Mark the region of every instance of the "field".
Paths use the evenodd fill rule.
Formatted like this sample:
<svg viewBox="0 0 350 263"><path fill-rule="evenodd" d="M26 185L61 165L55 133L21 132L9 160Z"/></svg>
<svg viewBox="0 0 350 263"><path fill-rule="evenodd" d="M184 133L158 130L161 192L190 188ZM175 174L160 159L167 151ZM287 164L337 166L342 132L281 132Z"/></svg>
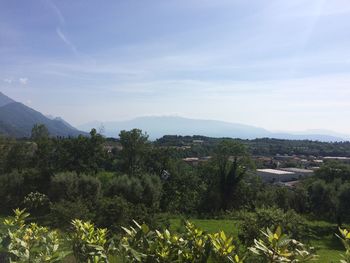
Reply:
<svg viewBox="0 0 350 263"><path fill-rule="evenodd" d="M318 260L314 262L324 263L339 262L340 258L341 258L340 254L344 252L341 242L336 238L334 234L328 232L336 228L336 226L326 222L318 221L314 221L309 223L311 228L317 231L320 234L315 235L309 242L311 246L315 247L319 256ZM239 232L239 226L238 228L239 221L231 220L220 220L194 219L190 219L196 226L208 232L216 232L222 230L234 236L237 236ZM171 224L170 229L175 231L181 228L181 219L173 219L169 221Z"/></svg>

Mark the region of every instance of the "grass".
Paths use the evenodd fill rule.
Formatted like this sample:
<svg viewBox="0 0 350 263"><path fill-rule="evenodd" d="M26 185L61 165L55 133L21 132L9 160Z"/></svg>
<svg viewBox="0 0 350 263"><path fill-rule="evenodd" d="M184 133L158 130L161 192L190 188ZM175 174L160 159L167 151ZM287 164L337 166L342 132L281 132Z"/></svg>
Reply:
<svg viewBox="0 0 350 263"><path fill-rule="evenodd" d="M341 243L335 236L332 232L336 230L336 225L331 224L327 222L319 221L310 221L309 225L313 230L319 234L312 238L310 241L311 246L315 247L319 256L315 262L322 263L329 263L338 262L341 258L340 254L345 253ZM222 230L236 237L237 237L239 229L238 229L240 221L234 220L216 220L190 219L190 221L200 228L210 233L215 232ZM170 230L176 231L182 228L182 223L180 219L176 218L170 220Z"/></svg>

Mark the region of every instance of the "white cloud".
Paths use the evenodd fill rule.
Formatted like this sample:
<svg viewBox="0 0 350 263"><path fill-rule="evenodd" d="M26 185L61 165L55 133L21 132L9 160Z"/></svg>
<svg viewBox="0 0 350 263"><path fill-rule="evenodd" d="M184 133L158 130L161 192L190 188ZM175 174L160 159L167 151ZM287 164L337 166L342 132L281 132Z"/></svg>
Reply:
<svg viewBox="0 0 350 263"><path fill-rule="evenodd" d="M20 84L25 85L28 83L28 78L22 77L23 78L19 78L19 80L18 80Z"/></svg>
<svg viewBox="0 0 350 263"><path fill-rule="evenodd" d="M10 84L14 81L13 80L8 78L6 78L2 80L5 81L3 82Z"/></svg>
<svg viewBox="0 0 350 263"><path fill-rule="evenodd" d="M77 53L77 48L75 46L66 36L61 30L58 26L56 29L56 32L58 36L72 51L77 54L78 52Z"/></svg>

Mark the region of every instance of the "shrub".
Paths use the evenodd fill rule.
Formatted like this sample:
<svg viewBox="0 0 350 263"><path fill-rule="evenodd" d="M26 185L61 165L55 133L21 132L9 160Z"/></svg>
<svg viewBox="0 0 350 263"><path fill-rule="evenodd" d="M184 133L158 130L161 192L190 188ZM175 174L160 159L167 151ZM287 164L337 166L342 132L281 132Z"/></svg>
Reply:
<svg viewBox="0 0 350 263"><path fill-rule="evenodd" d="M254 239L254 246L249 249L254 253L260 255L264 258L264 262L271 262L269 263L278 262L306 262L315 259L316 257L314 253L313 248L308 249L305 245L298 241L290 238L282 233L281 227L279 225L274 233L268 227L265 232L261 233L265 236L260 240Z"/></svg>
<svg viewBox="0 0 350 263"><path fill-rule="evenodd" d="M107 229L97 228L90 222L84 222L80 220L73 220L72 223L73 229L72 238L73 252L76 259L79 263L91 263L108 262L108 255L113 246L113 245L109 246L107 239Z"/></svg>
<svg viewBox="0 0 350 263"><path fill-rule="evenodd" d="M121 197L116 196L114 197L105 197L100 199L97 206L96 221L98 225L104 227L108 227L110 230L119 232L121 230L120 225L125 225L131 223L131 209L134 206Z"/></svg>
<svg viewBox="0 0 350 263"><path fill-rule="evenodd" d="M140 225L136 222L134 222L135 227L124 228L125 234L120 242L119 251L119 255L128 262L160 262L164 263L177 262L234 262L238 263L243 262L235 252L235 248L232 237L226 236L224 232L215 233L210 235L207 234L190 223L186 222L186 230L183 235L172 233L168 230L160 231L156 230L154 231L150 230L148 226L144 224Z"/></svg>
<svg viewBox="0 0 350 263"><path fill-rule="evenodd" d="M50 186L50 191L49 198L54 202L65 200L74 201L78 199L82 200L89 206L95 204L100 196L101 190L101 184L99 180L94 177L85 175L78 175L74 172L58 173L52 178Z"/></svg>
<svg viewBox="0 0 350 263"><path fill-rule="evenodd" d="M10 212L14 208L22 206L24 197L31 192L37 190L37 186L41 184L37 182L39 175L36 170L30 169L25 169L20 172L15 170L8 174L4 174L0 175L0 199L2 200L2 204L0 207L0 211L4 213Z"/></svg>
<svg viewBox="0 0 350 263"><path fill-rule="evenodd" d="M58 262L67 256L68 252L62 250L61 241L57 231L50 231L48 228L39 226L36 223L26 224L25 219L30 215L22 210L16 209L14 218L7 219L4 223L8 228L8 242L7 249L10 256L10 262L17 263L25 262L40 263L46 262L49 263L54 262Z"/></svg>
<svg viewBox="0 0 350 263"><path fill-rule="evenodd" d="M105 194L110 197L119 196L125 198L129 202L136 204L144 204L150 208L158 208L161 194L161 182L158 176L145 174L138 176L133 176L125 175L119 176L111 180L108 185Z"/></svg>
<svg viewBox="0 0 350 263"><path fill-rule="evenodd" d="M247 245L251 245L256 237L262 237L260 230L266 227L273 229L280 225L284 231L293 238L302 240L309 236L310 232L305 219L292 210L285 212L283 210L276 208L264 208L262 209L257 209L254 213L248 212L242 212L239 216L242 221L240 225L240 232L239 237L242 242Z"/></svg>
<svg viewBox="0 0 350 263"><path fill-rule="evenodd" d="M36 191L37 192L31 192L27 195L24 198L23 204L32 214L37 215L41 215L45 214L50 211L49 210L50 202L47 196L46 195Z"/></svg>
<svg viewBox="0 0 350 263"><path fill-rule="evenodd" d="M92 219L94 215L90 211L86 204L80 200L72 201L66 201L64 200L59 202L51 204L51 211L49 215L49 218L52 225L56 227L64 227L68 226L73 219L91 220Z"/></svg>

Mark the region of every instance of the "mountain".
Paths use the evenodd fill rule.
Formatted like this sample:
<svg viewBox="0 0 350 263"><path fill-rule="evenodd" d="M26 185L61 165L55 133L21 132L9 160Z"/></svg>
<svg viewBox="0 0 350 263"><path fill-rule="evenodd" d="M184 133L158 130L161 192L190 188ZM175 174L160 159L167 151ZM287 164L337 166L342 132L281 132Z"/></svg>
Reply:
<svg viewBox="0 0 350 263"><path fill-rule="evenodd" d="M80 130L88 131L94 128L98 129L103 126L105 136L117 137L121 130L129 130L134 128L138 128L148 133L151 139L159 138L165 135L201 135L211 137L226 137L246 139L251 139L267 137L281 139L301 140L336 141L343 141L344 137L334 136L331 134L325 134L311 133L305 134L275 133L262 128L243 124L226 122L214 120L204 120L170 116L164 116L158 117L151 116L147 117L141 117L126 121L100 122L96 121L79 126Z"/></svg>
<svg viewBox="0 0 350 263"><path fill-rule="evenodd" d="M32 128L36 124L44 124L48 128L50 135L55 136L69 137L70 136L74 137L85 133L78 130L67 123L60 118L51 119L45 116L39 112L21 103L15 101L0 92L0 134L13 137L30 137Z"/></svg>
<svg viewBox="0 0 350 263"><path fill-rule="evenodd" d="M0 107L7 105L7 104L15 102L15 101L8 97L2 93L0 91Z"/></svg>

